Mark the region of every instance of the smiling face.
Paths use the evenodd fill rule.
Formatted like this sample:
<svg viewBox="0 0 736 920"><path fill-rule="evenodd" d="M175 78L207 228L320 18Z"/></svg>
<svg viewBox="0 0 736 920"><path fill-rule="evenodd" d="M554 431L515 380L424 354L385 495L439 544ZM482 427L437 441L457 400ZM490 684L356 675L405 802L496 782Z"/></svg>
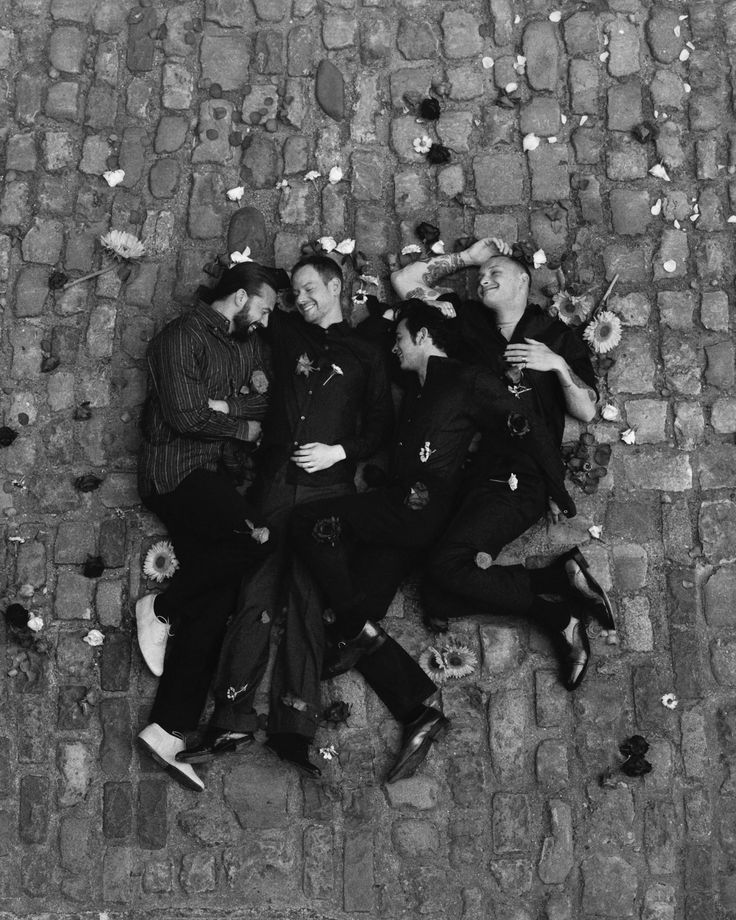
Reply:
<svg viewBox="0 0 736 920"><path fill-rule="evenodd" d="M397 326L395 336L395 343L392 349L393 354L398 358L401 369L405 371L412 371L416 372L422 367L424 354L422 342L426 337L426 329L419 329L415 342L405 323L402 319Z"/></svg>
<svg viewBox="0 0 736 920"><path fill-rule="evenodd" d="M514 305L521 299L526 300L529 280L528 276L518 264L511 260L502 256L495 256L483 264L480 269L478 295L484 305L490 307L501 307Z"/></svg>
<svg viewBox="0 0 736 920"><path fill-rule="evenodd" d="M335 278L325 282L317 270L312 265L299 268L293 275L291 281L294 300L297 309L307 322L325 327L342 319L340 300L341 285L339 280Z"/></svg>
<svg viewBox="0 0 736 920"><path fill-rule="evenodd" d="M273 310L276 302L276 293L274 289L264 283L257 293L249 295L243 290L236 292L237 302L242 304L240 311L232 316L233 336L242 339L253 333L259 327L267 327L270 314Z"/></svg>

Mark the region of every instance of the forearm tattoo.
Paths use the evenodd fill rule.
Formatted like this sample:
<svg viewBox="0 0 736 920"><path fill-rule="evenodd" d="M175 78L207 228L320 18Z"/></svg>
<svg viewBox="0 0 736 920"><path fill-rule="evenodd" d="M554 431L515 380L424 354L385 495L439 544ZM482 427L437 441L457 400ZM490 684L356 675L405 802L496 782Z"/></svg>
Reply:
<svg viewBox="0 0 736 920"><path fill-rule="evenodd" d="M430 261L422 277L422 281L429 287L433 287L439 279L453 273L461 268L465 267L460 253L452 253L438 256Z"/></svg>

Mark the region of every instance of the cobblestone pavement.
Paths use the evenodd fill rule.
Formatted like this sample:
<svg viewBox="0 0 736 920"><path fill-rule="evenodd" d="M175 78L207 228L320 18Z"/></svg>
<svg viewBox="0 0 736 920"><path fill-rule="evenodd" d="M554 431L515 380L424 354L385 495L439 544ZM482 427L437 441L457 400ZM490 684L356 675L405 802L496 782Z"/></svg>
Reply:
<svg viewBox="0 0 736 920"><path fill-rule="evenodd" d="M736 639L735 368L731 326L736 157L731 50L736 47L736 2L581 0L554 7L541 0L161 0L0 0L0 290L2 294L2 419L19 437L0 451L4 606L17 600L43 617L50 656L27 655L5 636L0 681L0 917L58 917L427 918L719 920L736 917ZM374 274L387 277L386 254L412 242L420 219L438 224L449 249L463 235L532 238L581 290L600 292L618 274L608 305L624 322L624 335L602 389L622 418L589 426L598 443L612 444L612 460L597 492L574 491L581 511L574 522L533 532L513 549L518 557L546 557L579 541L617 602L620 643L594 638L594 661L583 687L571 696L559 688L551 649L526 627L506 621L462 622L453 629L480 658L474 675L446 683L441 700L454 728L415 778L388 787L381 783L399 740L396 728L357 678L343 677L325 695L352 703L349 724L319 734L340 756L324 763L324 782L309 785L256 749L208 768L201 797L172 785L132 744L155 691L131 640L131 603L141 592L140 559L161 528L137 503L134 474L146 342L203 281L202 266L227 249L227 223L238 208L224 192L245 186L247 234L254 254L288 267L307 238L355 237ZM144 239L148 255L126 284L113 272L63 291L48 289L54 269L74 277L109 264L96 239L110 228L130 230ZM394 603L388 625L416 654L429 645L410 584ZM633 779L620 772L619 743L636 732L647 737L653 772ZM411 142L425 132L451 149L450 163L431 166ZM412 107L433 85L443 111L437 124L418 125ZM102 556L106 571L95 579L81 573L88 556ZM89 473L103 480L98 490L79 492L74 480ZM101 648L81 641L93 626L106 635ZM125 179L111 188L101 174L120 168ZM619 441L625 427L636 428L636 445ZM680 700L675 710L660 703L669 691ZM529 133L541 139L536 149L521 149ZM670 180L648 173L661 162Z"/></svg>

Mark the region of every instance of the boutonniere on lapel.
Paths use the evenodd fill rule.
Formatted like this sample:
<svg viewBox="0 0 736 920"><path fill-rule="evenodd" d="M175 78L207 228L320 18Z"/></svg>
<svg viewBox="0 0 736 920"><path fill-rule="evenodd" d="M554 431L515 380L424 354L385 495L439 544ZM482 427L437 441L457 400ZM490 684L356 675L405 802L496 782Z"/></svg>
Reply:
<svg viewBox="0 0 736 920"><path fill-rule="evenodd" d="M508 391L514 396L518 398L525 393L531 391L531 387L525 385L523 381L524 379L524 368L510 364L507 368L504 374L504 378L507 384Z"/></svg>
<svg viewBox="0 0 736 920"><path fill-rule="evenodd" d="M307 353L304 353L298 358L295 371L296 375L301 375L308 378L312 373L317 371L318 369L317 365L311 362Z"/></svg>
<svg viewBox="0 0 736 920"><path fill-rule="evenodd" d="M331 364L331 371L329 375L325 381L324 380L323 386L327 385L333 377L338 376L343 376L344 374L343 370L339 366L335 364Z"/></svg>
<svg viewBox="0 0 736 920"><path fill-rule="evenodd" d="M436 449L432 449L429 441L426 441L419 451L419 456L420 462L424 463L428 462L432 454L436 453Z"/></svg>

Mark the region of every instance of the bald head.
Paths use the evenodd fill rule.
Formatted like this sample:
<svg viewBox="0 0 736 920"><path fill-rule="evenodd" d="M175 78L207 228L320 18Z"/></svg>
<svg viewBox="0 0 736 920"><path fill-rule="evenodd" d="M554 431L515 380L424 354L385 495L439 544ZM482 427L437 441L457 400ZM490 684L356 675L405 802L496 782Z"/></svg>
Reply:
<svg viewBox="0 0 736 920"><path fill-rule="evenodd" d="M530 276L525 266L514 258L502 255L498 255L489 259L480 267L478 295L484 305L495 310L523 310L526 305L530 282Z"/></svg>

